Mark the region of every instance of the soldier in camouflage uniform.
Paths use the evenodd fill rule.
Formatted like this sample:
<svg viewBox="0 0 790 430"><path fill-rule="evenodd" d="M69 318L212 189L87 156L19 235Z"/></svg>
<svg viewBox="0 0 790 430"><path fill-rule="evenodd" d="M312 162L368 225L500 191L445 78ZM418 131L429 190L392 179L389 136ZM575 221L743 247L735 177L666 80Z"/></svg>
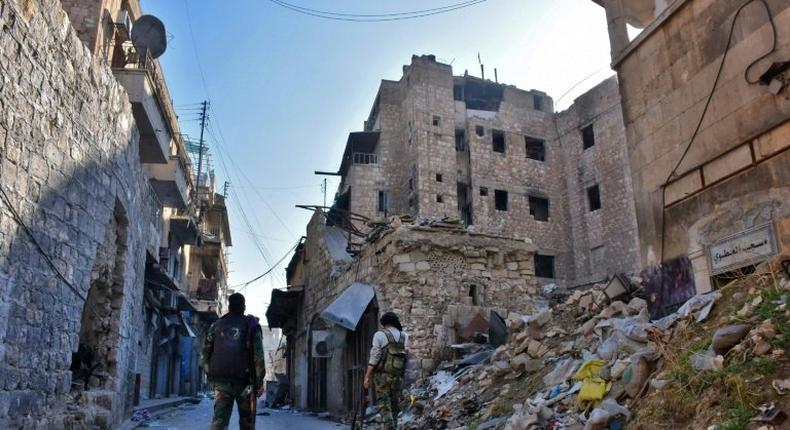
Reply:
<svg viewBox="0 0 790 430"><path fill-rule="evenodd" d="M371 377L373 377L378 408L383 424L382 428L388 430L397 430L397 418L400 412L399 404L400 400L403 372L405 365L405 351L408 337L404 332L397 315L392 312L388 312L381 316L380 322L382 329L374 334L369 361L363 384L365 390L369 389ZM403 353L402 361L394 361L397 367L393 369L393 352L398 354Z"/></svg>
<svg viewBox="0 0 790 430"><path fill-rule="evenodd" d="M211 430L227 430L235 401L239 412L239 424L241 430L252 430L254 426L255 403L264 391L263 382L265 375L265 367L262 334L258 319L251 315L243 315L246 308L244 296L238 293L229 296L229 312L210 326L204 341L200 361L209 381L215 388L214 413ZM254 393L250 390L253 380L251 357L254 362L255 388Z"/></svg>

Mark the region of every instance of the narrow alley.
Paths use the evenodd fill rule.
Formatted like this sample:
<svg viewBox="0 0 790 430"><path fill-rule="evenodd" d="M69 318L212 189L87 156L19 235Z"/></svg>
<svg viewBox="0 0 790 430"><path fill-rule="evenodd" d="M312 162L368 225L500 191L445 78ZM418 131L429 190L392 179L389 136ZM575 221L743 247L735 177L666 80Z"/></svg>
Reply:
<svg viewBox="0 0 790 430"><path fill-rule="evenodd" d="M139 429L166 430L179 430L208 429L212 419L213 405L211 400L205 399L200 404L185 404L171 410L151 421L137 427L129 426L123 430L134 428ZM279 409L265 409L258 412L255 429L272 430L347 430L348 426L315 417L309 414ZM237 410L234 410L228 430L239 430Z"/></svg>

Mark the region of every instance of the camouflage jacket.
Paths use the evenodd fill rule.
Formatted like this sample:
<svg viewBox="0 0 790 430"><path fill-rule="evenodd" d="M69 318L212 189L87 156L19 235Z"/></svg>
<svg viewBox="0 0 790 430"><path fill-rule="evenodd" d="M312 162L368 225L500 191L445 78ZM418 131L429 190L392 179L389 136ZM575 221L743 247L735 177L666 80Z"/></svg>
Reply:
<svg viewBox="0 0 790 430"><path fill-rule="evenodd" d="M208 370L213 350L215 334L216 322L209 327L204 339L199 362L201 367L207 375L210 383L217 385L221 384L234 386L237 385L228 381L217 380L208 375ZM265 376L265 363L262 334L260 324L254 332L253 346L254 354L255 373L257 381L256 385L258 388L263 387L263 383Z"/></svg>

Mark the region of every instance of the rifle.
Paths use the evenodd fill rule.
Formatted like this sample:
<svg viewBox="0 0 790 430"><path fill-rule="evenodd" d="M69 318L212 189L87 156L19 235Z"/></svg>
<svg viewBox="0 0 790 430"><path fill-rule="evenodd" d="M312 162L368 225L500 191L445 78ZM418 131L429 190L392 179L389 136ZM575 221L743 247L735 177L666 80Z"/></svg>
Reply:
<svg viewBox="0 0 790 430"><path fill-rule="evenodd" d="M362 398L360 403L360 407L359 411L355 411L352 422L351 430L360 430L364 427L366 411L368 403L368 390L363 388L362 393ZM359 425L357 428L357 418L359 416Z"/></svg>
<svg viewBox="0 0 790 430"><path fill-rule="evenodd" d="M258 326L258 321L256 317L249 315L247 317L247 339L249 355L248 356L251 380L250 385L252 389L249 397L250 405L252 430L255 428L257 412L257 394L258 390L255 360L255 331Z"/></svg>

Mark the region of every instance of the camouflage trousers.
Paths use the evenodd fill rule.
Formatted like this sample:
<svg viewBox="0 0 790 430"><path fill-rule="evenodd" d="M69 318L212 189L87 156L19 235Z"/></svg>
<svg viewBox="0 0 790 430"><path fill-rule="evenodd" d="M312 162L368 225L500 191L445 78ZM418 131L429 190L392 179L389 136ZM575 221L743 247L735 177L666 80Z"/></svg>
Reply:
<svg viewBox="0 0 790 430"><path fill-rule="evenodd" d="M240 430L253 430L254 414L251 403L250 396L241 396L246 386L247 385L220 383L215 384L214 401L214 410L211 430L227 430L235 402L238 408L239 416L239 426Z"/></svg>
<svg viewBox="0 0 790 430"><path fill-rule="evenodd" d="M382 429L389 430L397 430L397 418L400 411L399 404L401 392L401 378L397 377L381 372L374 373L374 382L378 409L382 420Z"/></svg>

